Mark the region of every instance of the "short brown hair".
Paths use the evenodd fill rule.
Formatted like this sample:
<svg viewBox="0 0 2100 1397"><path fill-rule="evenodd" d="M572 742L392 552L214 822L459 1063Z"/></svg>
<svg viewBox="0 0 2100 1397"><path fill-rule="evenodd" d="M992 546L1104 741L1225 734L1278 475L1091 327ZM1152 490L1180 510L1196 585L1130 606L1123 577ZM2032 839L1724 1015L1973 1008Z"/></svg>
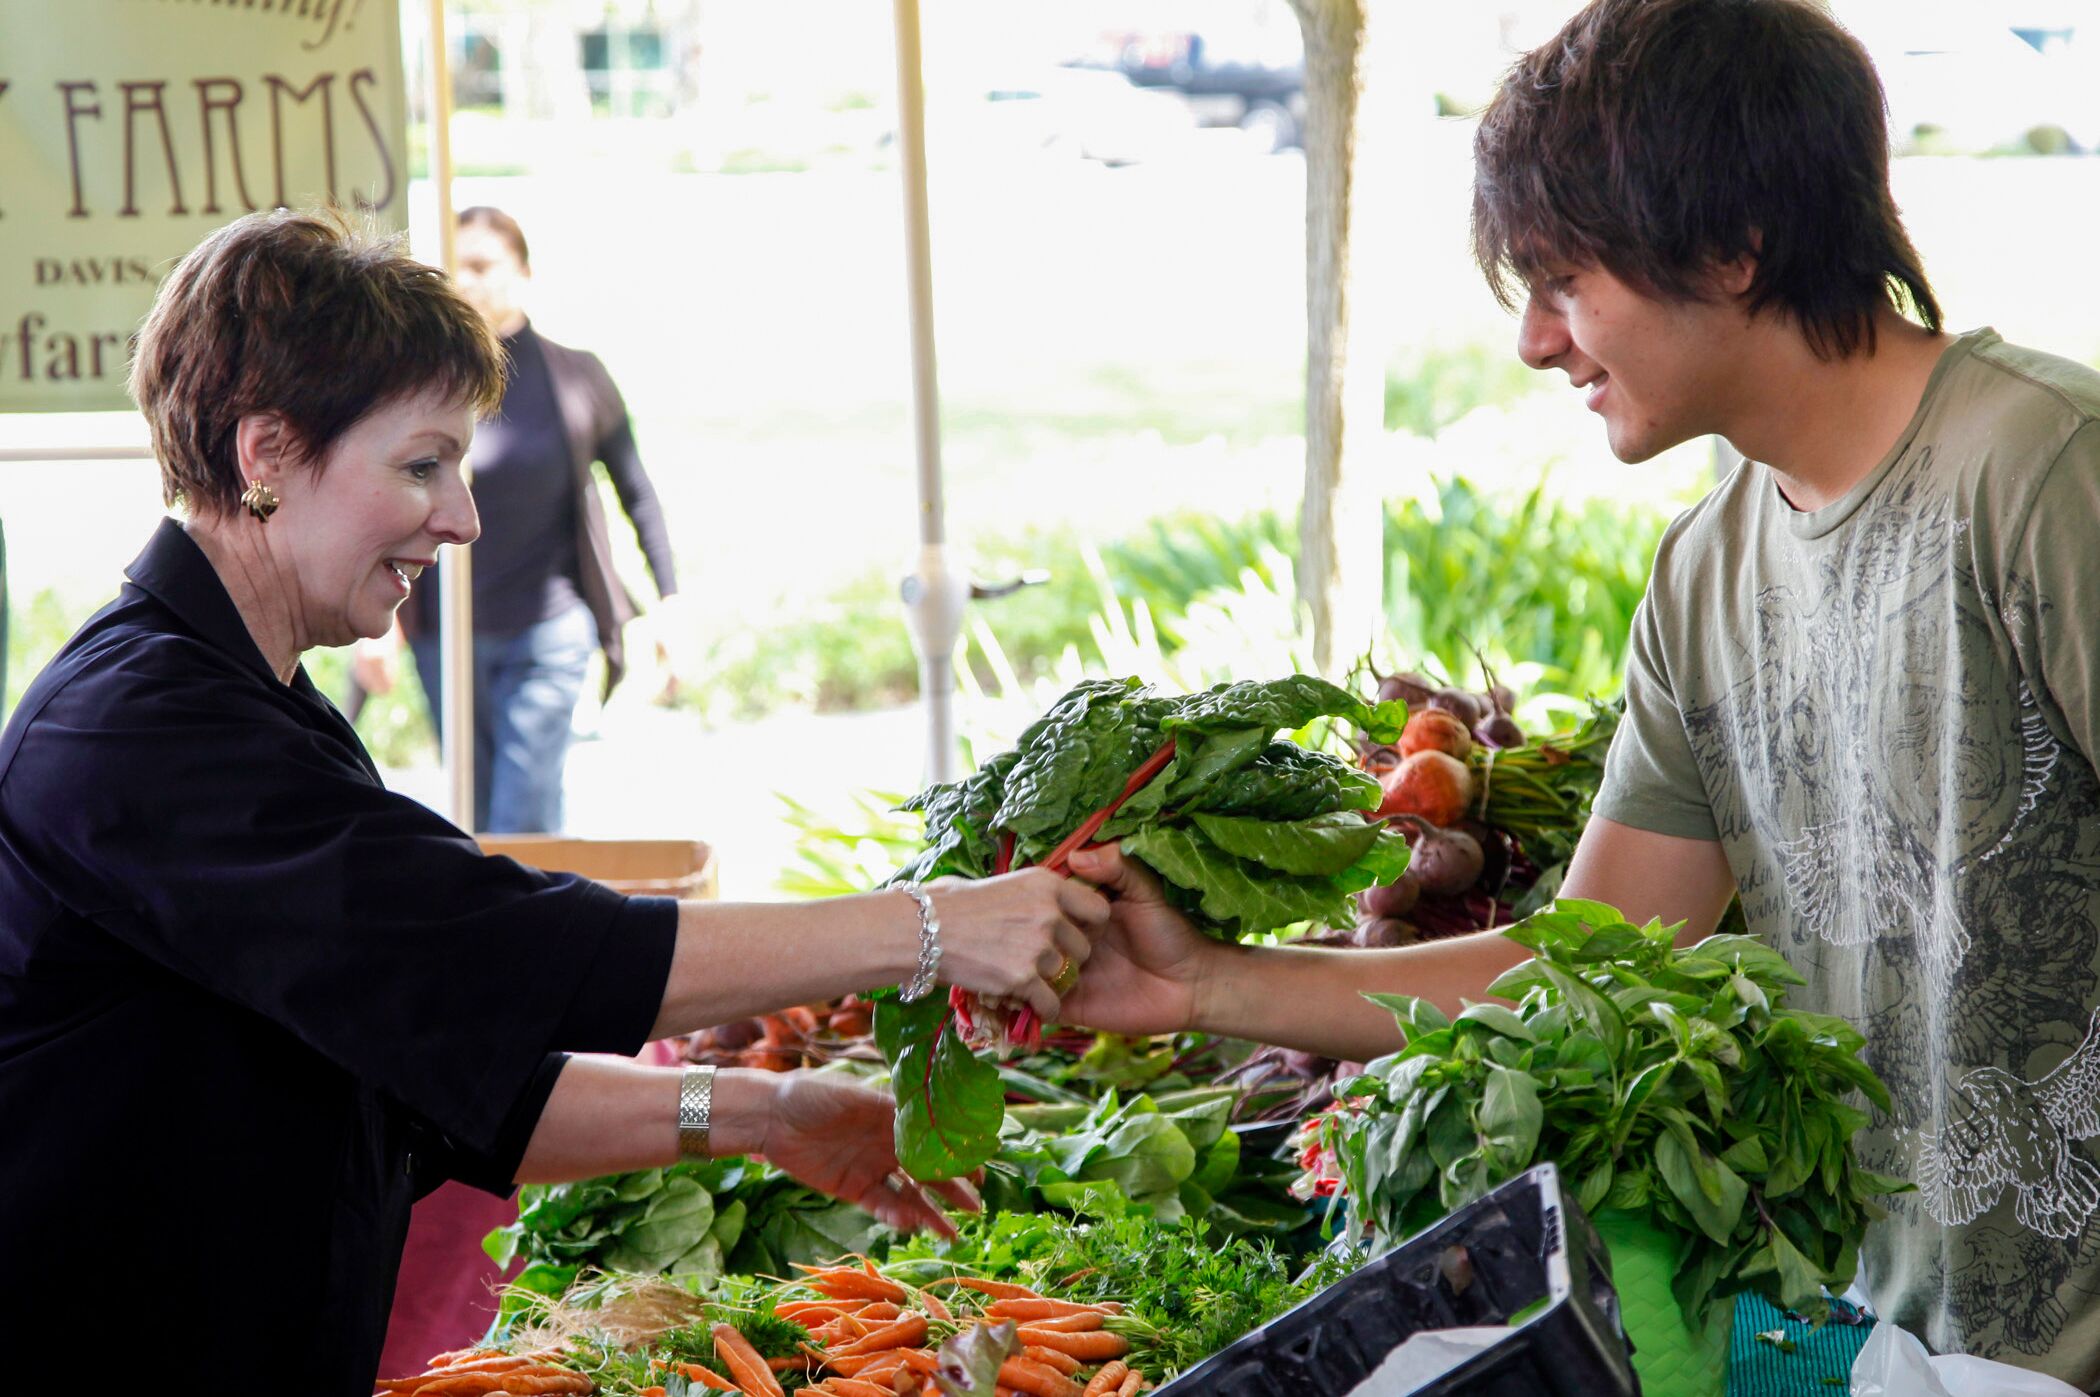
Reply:
<svg viewBox="0 0 2100 1397"><path fill-rule="evenodd" d="M457 216L457 226L463 229L478 226L487 227L507 243L515 254L521 267L529 270L530 262L527 241L520 225L512 216L495 207L476 205L462 210Z"/></svg>
<svg viewBox="0 0 2100 1397"><path fill-rule="evenodd" d="M1856 40L1820 9L1802 0L1593 0L1550 41L1519 59L1485 112L1475 140L1473 251L1499 301L1513 309L1549 261L1601 267L1650 294L1681 300L1706 299L1710 269L1749 253L1757 266L1746 297L1752 314L1774 307L1794 319L1819 358L1844 357L1875 344L1874 317L1884 304L1911 310L1929 329L1940 329L1941 313L1889 191L1885 98L1869 58Z"/></svg>
<svg viewBox="0 0 2100 1397"><path fill-rule="evenodd" d="M393 399L434 389L465 400L483 415L500 405L504 381L502 350L487 327L440 270L408 257L401 239L359 230L339 213L280 210L249 215L211 233L183 259L163 284L138 340L130 373L130 393L149 422L167 504L183 501L194 512L230 514L244 487L234 449L236 427L244 415L281 413L294 434L296 457L317 469L334 443L375 408Z"/></svg>

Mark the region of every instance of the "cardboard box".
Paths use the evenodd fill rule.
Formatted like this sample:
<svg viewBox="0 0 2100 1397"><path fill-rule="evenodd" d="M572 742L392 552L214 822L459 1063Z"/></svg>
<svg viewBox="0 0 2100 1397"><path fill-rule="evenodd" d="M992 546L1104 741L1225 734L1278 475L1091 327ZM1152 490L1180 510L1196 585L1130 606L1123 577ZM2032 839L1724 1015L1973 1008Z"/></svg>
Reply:
<svg viewBox="0 0 2100 1397"><path fill-rule="evenodd" d="M486 834L475 836L485 853L510 857L521 863L548 871L580 873L623 893L711 899L719 895L716 864L709 844L688 840L599 840L550 835Z"/></svg>

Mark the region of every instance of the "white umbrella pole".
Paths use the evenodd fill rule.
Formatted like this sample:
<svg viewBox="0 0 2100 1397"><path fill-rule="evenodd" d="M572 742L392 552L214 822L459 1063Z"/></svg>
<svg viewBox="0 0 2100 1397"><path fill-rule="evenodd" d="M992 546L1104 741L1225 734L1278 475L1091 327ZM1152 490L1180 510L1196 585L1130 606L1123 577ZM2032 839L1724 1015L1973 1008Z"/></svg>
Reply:
<svg viewBox="0 0 2100 1397"><path fill-rule="evenodd" d="M471 555L465 545L446 545L440 570L440 629L443 706L441 721L445 782L451 819L461 828L474 832L474 695ZM432 88L430 113L430 156L439 234L440 264L449 277L456 273L456 235L452 185L453 168L449 129L452 109L444 0L429 0Z"/></svg>
<svg viewBox="0 0 2100 1397"><path fill-rule="evenodd" d="M900 155L903 184L920 543L916 570L902 585L908 625L919 660L921 699L925 714L925 772L928 782L946 782L958 775L953 715L954 657L970 585L964 572L952 570L946 547L924 134L924 102L918 0L894 0L897 46Z"/></svg>

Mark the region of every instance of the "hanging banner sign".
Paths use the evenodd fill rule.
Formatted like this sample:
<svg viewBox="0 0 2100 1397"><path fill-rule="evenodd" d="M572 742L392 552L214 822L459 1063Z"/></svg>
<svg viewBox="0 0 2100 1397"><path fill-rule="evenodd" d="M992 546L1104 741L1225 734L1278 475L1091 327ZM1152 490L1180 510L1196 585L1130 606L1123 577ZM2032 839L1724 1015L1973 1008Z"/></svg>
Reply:
<svg viewBox="0 0 2100 1397"><path fill-rule="evenodd" d="M406 107L398 0L0 0L0 412L124 409L129 343L150 306L161 277L210 230L258 208L328 204L391 231L406 228Z"/></svg>

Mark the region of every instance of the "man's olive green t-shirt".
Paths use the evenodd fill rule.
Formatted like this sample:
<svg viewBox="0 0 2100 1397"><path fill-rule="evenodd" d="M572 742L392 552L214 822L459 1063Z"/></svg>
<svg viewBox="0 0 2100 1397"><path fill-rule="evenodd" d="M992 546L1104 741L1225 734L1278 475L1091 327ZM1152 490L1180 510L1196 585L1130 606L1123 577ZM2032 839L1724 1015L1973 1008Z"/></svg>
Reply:
<svg viewBox="0 0 2100 1397"><path fill-rule="evenodd" d="M1596 813L1640 829L1722 843L1752 928L1808 978L1788 1002L1855 1022L1894 1105L1858 1137L1865 1167L1916 1181L1862 1246L1862 1273L1877 1309L1943 1352L1965 1352L2046 1371L2087 1390L2100 1383L2100 757L2100 373L2006 343L1986 329L1961 337L1941 357L1913 419L1886 458L1842 500L1809 513L1792 509L1766 466L1748 461L1667 531L1632 636L1626 719L1612 748Z"/></svg>

